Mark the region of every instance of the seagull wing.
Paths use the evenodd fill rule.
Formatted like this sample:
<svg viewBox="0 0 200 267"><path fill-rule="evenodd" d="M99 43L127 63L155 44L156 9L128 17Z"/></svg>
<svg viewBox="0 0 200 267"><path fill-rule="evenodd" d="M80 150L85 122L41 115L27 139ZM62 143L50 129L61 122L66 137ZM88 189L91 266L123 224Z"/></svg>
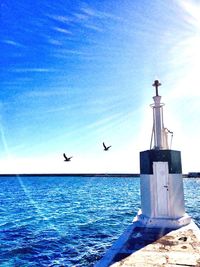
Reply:
<svg viewBox="0 0 200 267"><path fill-rule="evenodd" d="M66 161L68 159L65 153L63 153L63 157L65 158Z"/></svg>
<svg viewBox="0 0 200 267"><path fill-rule="evenodd" d="M106 150L107 148L104 142L103 141L103 145Z"/></svg>

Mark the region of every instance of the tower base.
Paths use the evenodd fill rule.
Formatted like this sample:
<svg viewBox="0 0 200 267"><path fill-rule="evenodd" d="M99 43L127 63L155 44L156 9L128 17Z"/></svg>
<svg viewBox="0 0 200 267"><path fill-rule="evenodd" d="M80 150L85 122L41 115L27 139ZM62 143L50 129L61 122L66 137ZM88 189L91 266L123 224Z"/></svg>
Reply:
<svg viewBox="0 0 200 267"><path fill-rule="evenodd" d="M146 216L142 214L141 210L139 210L137 215L134 219L134 221L137 221L141 223L142 227L157 228L164 228L177 229L184 226L188 225L191 221L191 217L187 214L185 213L182 217L174 219L175 218L151 218Z"/></svg>

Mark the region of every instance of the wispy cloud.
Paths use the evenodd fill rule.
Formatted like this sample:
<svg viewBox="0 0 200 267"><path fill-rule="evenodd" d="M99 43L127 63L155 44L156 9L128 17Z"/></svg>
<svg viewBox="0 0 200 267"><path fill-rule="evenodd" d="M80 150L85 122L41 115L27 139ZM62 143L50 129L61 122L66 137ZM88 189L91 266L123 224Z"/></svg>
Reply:
<svg viewBox="0 0 200 267"><path fill-rule="evenodd" d="M89 18L88 14L84 13L75 13L72 15L80 21L88 20Z"/></svg>
<svg viewBox="0 0 200 267"><path fill-rule="evenodd" d="M73 20L71 17L67 16L55 15L47 14L45 15L52 19L58 22L67 23L67 24L72 22Z"/></svg>
<svg viewBox="0 0 200 267"><path fill-rule="evenodd" d="M21 84L25 84L29 83L33 81L33 78L29 77L18 77L15 79L10 80L2 81L2 86L19 86Z"/></svg>
<svg viewBox="0 0 200 267"><path fill-rule="evenodd" d="M93 9L87 6L88 7L82 7L81 10L83 12L89 16L93 16L92 17L96 16L97 13L98 12Z"/></svg>
<svg viewBox="0 0 200 267"><path fill-rule="evenodd" d="M103 29L100 27L93 24L85 24L85 27L92 30L99 32L103 32Z"/></svg>
<svg viewBox="0 0 200 267"><path fill-rule="evenodd" d="M47 36L46 37L47 42L52 45L57 46L63 46L65 41L69 40L73 40L74 35L72 31L62 27L54 26L52 29L54 30L56 34ZM59 33L59 37L58 35Z"/></svg>
<svg viewBox="0 0 200 267"><path fill-rule="evenodd" d="M56 71L48 68L15 68L14 70L14 68L9 71L14 72L20 73L27 72L36 72L40 73L47 72L54 72Z"/></svg>
<svg viewBox="0 0 200 267"><path fill-rule="evenodd" d="M87 7L83 7L82 6L81 11L91 17L95 17L101 19L111 19L117 21L121 20L123 18L120 18L120 17L107 12L103 12L98 10L96 10L88 6Z"/></svg>
<svg viewBox="0 0 200 267"><path fill-rule="evenodd" d="M48 43L56 46L62 46L63 44L63 42L59 40L50 38L48 38Z"/></svg>
<svg viewBox="0 0 200 267"><path fill-rule="evenodd" d="M67 58L71 56L78 56L85 59L91 59L91 60L95 57L88 52L85 52L80 50L74 49L66 49L62 48L54 52L53 56L57 58Z"/></svg>
<svg viewBox="0 0 200 267"><path fill-rule="evenodd" d="M91 30L98 33L104 32L107 27L110 27L110 21L116 22L117 21L121 21L121 18L117 16L107 12L103 12L95 9L84 3L83 2L82 7L69 14L65 15L47 14L47 18L48 17L52 20L53 20L54 25L52 29L64 35L68 38L73 35L73 36L77 36L80 32L80 27L85 29L87 30ZM60 45L54 41L52 42L50 38L50 43L57 45Z"/></svg>
<svg viewBox="0 0 200 267"><path fill-rule="evenodd" d="M85 6L80 9L80 13L76 13L75 16L83 26L87 28L95 31L102 32L105 30L106 21L109 20L111 20L115 22L117 21L121 21L121 18L117 16L110 13L100 11L95 9L88 6ZM104 27L102 26L103 24L104 26Z"/></svg>
<svg viewBox="0 0 200 267"><path fill-rule="evenodd" d="M56 90L52 91L48 90L44 91L46 90L41 91L37 90L35 91L29 91L23 94L22 96L24 97L28 97L32 98L36 97L36 98L40 97L44 97L45 99L45 97L60 96L64 96L68 94L67 90Z"/></svg>
<svg viewBox="0 0 200 267"><path fill-rule="evenodd" d="M95 121L95 122L90 124L86 126L87 129L91 129L99 127L102 129L103 125L104 127L108 127L109 125L109 123L113 123L114 119L119 117L120 113L118 113L108 116L107 117L100 120Z"/></svg>
<svg viewBox="0 0 200 267"><path fill-rule="evenodd" d="M23 45L21 43L11 40L3 40L2 42L6 44L18 47L22 47Z"/></svg>
<svg viewBox="0 0 200 267"><path fill-rule="evenodd" d="M72 32L71 31L64 28L58 27L54 27L54 30L61 33L69 35L70 34L71 36Z"/></svg>

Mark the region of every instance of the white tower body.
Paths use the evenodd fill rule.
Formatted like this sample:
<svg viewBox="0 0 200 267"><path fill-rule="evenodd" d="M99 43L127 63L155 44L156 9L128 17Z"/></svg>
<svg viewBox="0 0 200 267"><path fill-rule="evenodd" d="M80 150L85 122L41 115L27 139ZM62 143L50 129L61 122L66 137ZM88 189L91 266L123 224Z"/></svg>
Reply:
<svg viewBox="0 0 200 267"><path fill-rule="evenodd" d="M163 108L162 108L164 104L160 104L161 96L155 96L153 97L154 101L154 104L150 106L154 107L153 108L153 113L154 123L153 127L154 135L154 148L157 149L165 149L168 147L164 147L167 145L164 142L164 133L163 116Z"/></svg>
<svg viewBox="0 0 200 267"><path fill-rule="evenodd" d="M191 218L185 214L183 184L181 160L181 156L180 151L175 151L168 148L167 132L163 122L163 105L160 101L162 97L158 95L158 88L161 84L156 80L153 85L156 89L156 96L153 97L154 101L153 108L153 123L154 145L152 149L146 151L140 152L140 158L141 204L141 213L138 217L140 221L148 227L161 227L178 228L189 223Z"/></svg>

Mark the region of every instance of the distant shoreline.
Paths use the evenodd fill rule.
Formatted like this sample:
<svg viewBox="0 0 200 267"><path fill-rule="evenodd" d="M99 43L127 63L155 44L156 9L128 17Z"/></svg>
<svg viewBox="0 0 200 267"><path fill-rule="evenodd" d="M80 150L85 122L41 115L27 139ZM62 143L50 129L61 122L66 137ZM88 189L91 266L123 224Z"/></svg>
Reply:
<svg viewBox="0 0 200 267"><path fill-rule="evenodd" d="M131 174L127 173L128 174L124 173L38 173L36 174L0 174L0 178L2 176L23 176L21 177L28 176L62 176L60 177L67 176L71 176L88 177L138 177L141 175L139 174L134 174L136 173Z"/></svg>
<svg viewBox="0 0 200 267"><path fill-rule="evenodd" d="M68 176L83 177L121 177L127 178L131 177L133 178L137 177L140 177L140 174L136 173L43 173L27 174L24 173L20 174L0 174L0 177L12 177L16 176L25 177L38 177L36 176L50 177L54 176L59 177L70 177ZM200 177L194 177L190 176L187 174L182 174L183 178L192 178L192 179L196 178L200 178Z"/></svg>

